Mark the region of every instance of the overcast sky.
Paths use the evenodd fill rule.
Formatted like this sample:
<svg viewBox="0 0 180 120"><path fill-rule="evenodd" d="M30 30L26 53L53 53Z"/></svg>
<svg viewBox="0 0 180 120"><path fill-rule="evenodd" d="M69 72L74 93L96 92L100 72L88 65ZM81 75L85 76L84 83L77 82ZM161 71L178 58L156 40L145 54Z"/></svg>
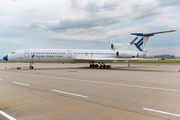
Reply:
<svg viewBox="0 0 180 120"><path fill-rule="evenodd" d="M180 55L180 0L0 0L0 58L14 50L23 49L31 49L33 48L44 49L104 49L109 50L111 43L130 43L135 36L130 35L130 33L137 32L143 33L154 32L169 30L178 30L177 32L160 34L150 38L146 46L147 55L166 54L171 54Z"/></svg>

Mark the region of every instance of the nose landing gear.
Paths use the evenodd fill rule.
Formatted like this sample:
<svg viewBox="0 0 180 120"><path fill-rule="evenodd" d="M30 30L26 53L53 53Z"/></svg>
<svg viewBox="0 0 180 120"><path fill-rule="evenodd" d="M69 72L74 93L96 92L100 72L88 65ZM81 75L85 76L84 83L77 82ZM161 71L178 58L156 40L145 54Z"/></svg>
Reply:
<svg viewBox="0 0 180 120"><path fill-rule="evenodd" d="M34 69L32 65L30 65L34 63L30 63L29 69Z"/></svg>

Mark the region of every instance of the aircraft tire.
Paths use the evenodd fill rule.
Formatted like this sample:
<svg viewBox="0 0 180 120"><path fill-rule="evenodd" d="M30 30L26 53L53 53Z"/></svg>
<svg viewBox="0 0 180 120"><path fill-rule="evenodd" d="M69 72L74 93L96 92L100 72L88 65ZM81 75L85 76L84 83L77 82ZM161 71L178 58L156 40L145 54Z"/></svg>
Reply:
<svg viewBox="0 0 180 120"><path fill-rule="evenodd" d="M107 66L105 65L102 67L105 69L107 69Z"/></svg>
<svg viewBox="0 0 180 120"><path fill-rule="evenodd" d="M33 66L30 66L29 69L33 69Z"/></svg>
<svg viewBox="0 0 180 120"><path fill-rule="evenodd" d="M96 63L95 68L98 68L100 66L97 64Z"/></svg>
<svg viewBox="0 0 180 120"><path fill-rule="evenodd" d="M111 65L108 65L107 68L110 69L111 69Z"/></svg>

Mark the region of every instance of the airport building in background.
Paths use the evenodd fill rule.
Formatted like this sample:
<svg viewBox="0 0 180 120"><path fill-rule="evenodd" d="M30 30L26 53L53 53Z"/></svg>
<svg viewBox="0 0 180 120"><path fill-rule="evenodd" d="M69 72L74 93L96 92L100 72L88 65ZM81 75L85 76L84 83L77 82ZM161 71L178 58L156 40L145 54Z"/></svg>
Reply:
<svg viewBox="0 0 180 120"><path fill-rule="evenodd" d="M147 56L142 59L159 59L163 60L172 59L180 59L180 57L173 55L167 54L163 54L165 55L157 55Z"/></svg>
<svg viewBox="0 0 180 120"><path fill-rule="evenodd" d="M165 55L157 55L153 57L155 58L168 59L176 59L175 55L172 55L169 54Z"/></svg>

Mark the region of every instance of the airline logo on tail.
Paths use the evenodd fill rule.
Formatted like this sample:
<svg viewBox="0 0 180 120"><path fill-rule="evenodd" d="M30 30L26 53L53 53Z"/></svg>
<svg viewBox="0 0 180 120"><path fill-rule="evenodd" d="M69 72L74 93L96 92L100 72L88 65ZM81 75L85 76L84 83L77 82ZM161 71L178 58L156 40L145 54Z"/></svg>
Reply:
<svg viewBox="0 0 180 120"><path fill-rule="evenodd" d="M131 35L136 35L137 37L131 42L130 43L131 45L134 44L139 51L143 51L142 48L143 50L149 38L150 37L156 35L154 34L158 34L170 32L174 32L177 30L171 30L169 31L156 32L150 33L131 33ZM142 37L137 43L133 43L138 39L138 37Z"/></svg>
<svg viewBox="0 0 180 120"><path fill-rule="evenodd" d="M143 51L141 48L141 47L143 44L143 37L136 43L133 44L137 47L137 48L139 51Z"/></svg>

